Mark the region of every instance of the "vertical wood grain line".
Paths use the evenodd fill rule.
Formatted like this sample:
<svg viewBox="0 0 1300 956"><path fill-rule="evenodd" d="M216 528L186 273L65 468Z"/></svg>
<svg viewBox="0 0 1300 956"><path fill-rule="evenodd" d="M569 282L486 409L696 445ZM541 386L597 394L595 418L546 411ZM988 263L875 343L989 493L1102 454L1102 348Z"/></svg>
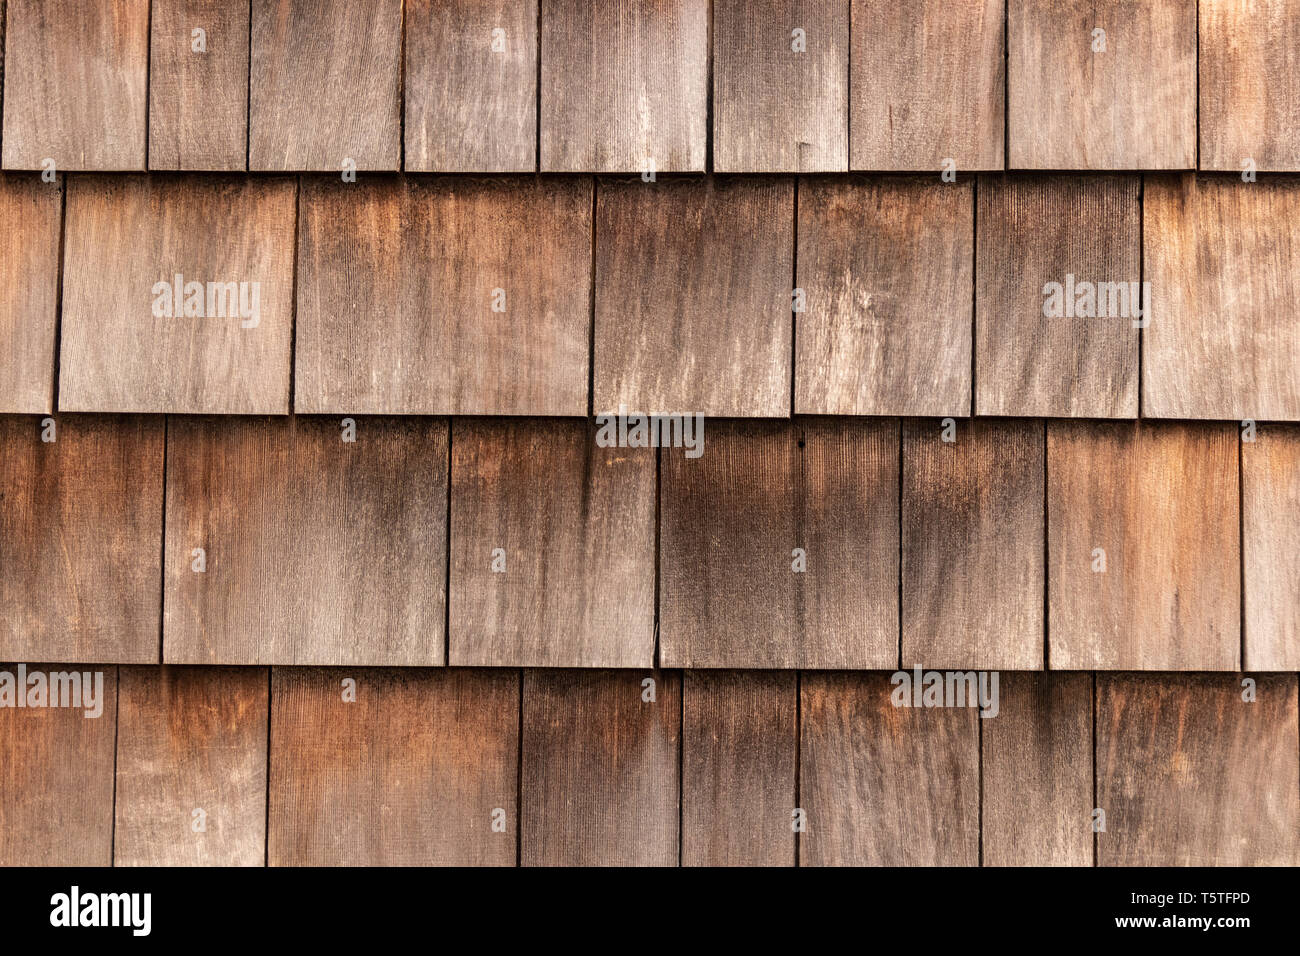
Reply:
<svg viewBox="0 0 1300 956"><path fill-rule="evenodd" d="M290 416L295 414L296 365L296 330L298 315L297 300L299 273L299 254L301 211L301 188L302 174L295 176L295 217L294 221L291 278L291 290L290 311L291 315L289 359L289 386L288 407Z"/></svg>
<svg viewBox="0 0 1300 956"><path fill-rule="evenodd" d="M1093 807L1089 812L1090 827L1092 828L1093 860L1092 864L1094 868L1099 866L1099 835L1092 821L1097 807L1098 789L1097 764L1097 729L1098 687L1097 672L1093 671L1091 675L1091 709L1092 799Z"/></svg>
<svg viewBox="0 0 1300 956"><path fill-rule="evenodd" d="M516 868L522 867L522 824L524 797L523 777L524 713L524 695L525 669L520 667L517 671L518 679L518 692L517 697L518 709L516 761L516 857L515 864Z"/></svg>
<svg viewBox="0 0 1300 956"><path fill-rule="evenodd" d="M1241 428L1237 426L1237 459L1239 560L1239 639L1238 658L1239 670L1244 673L1247 667L1247 637L1246 592L1247 586L1245 562L1244 503L1244 442Z"/></svg>
<svg viewBox="0 0 1300 956"><path fill-rule="evenodd" d="M796 670L795 699L795 722L794 777L794 809L800 809L801 793L801 762L802 740L802 670ZM796 829L792 834L794 841L794 866L798 869L801 865L801 833Z"/></svg>
<svg viewBox="0 0 1300 956"><path fill-rule="evenodd" d="M452 557L452 493L453 471L453 421L450 416L446 419L447 437L446 497L444 551L444 666L450 666L451 622L450 609L451 597L450 584Z"/></svg>
<svg viewBox="0 0 1300 956"><path fill-rule="evenodd" d="M160 548L159 588L158 661L160 665L165 662L165 640L166 596L167 592L166 583L167 547L166 525L167 517L167 470L169 427L170 415L163 415L163 435Z"/></svg>
<svg viewBox="0 0 1300 956"><path fill-rule="evenodd" d="M253 0L249 0L249 28L247 65L248 81L246 93L245 164L245 171L251 170L251 98L252 66Z"/></svg>
<svg viewBox="0 0 1300 956"><path fill-rule="evenodd" d="M790 417L794 416L796 412L795 396L796 392L797 360L797 313L794 308L793 290L798 288L798 236L799 214L799 195L800 175L794 175L793 208L791 290L791 340L790 363Z"/></svg>

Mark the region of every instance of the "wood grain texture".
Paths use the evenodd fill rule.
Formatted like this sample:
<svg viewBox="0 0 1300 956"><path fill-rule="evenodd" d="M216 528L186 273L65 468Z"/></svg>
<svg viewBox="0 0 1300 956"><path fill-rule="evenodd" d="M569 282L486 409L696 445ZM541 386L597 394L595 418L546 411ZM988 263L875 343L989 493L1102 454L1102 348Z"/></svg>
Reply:
<svg viewBox="0 0 1300 956"><path fill-rule="evenodd" d="M341 0L251 0L250 170L340 171L347 159L359 170L398 170L401 150L401 102L402 0L375 0L362 4Z"/></svg>
<svg viewBox="0 0 1300 956"><path fill-rule="evenodd" d="M893 707L888 673L820 673L803 675L801 695L800 801L807 815L807 830L800 835L800 863L806 866L911 866L915 865L974 866L978 861L979 825L979 748L976 709Z"/></svg>
<svg viewBox="0 0 1300 956"><path fill-rule="evenodd" d="M62 177L55 183L45 183L36 176L0 174L0 221L6 225L0 240L0 339L7 343L0 355L0 413L22 413L43 414L53 411L54 373L63 190Z"/></svg>
<svg viewBox="0 0 1300 956"><path fill-rule="evenodd" d="M560 172L697 172L705 169L709 70L709 0L541 0L540 170Z"/></svg>
<svg viewBox="0 0 1300 956"><path fill-rule="evenodd" d="M976 269L976 411L978 415L1104 418L1134 418L1138 412L1138 311L1141 307L1141 243L1140 178L1136 176L1017 176L982 176L978 186L978 259ZM1110 284L1093 305L1078 300L1077 283ZM1045 316L1048 282L1061 286L1061 315ZM1076 316L1078 305L1096 316Z"/></svg>
<svg viewBox="0 0 1300 956"><path fill-rule="evenodd" d="M164 661L185 664L439 665L444 659L448 423L429 419L355 419L356 443L345 443L337 419L171 418L168 435ZM195 548L206 550L206 572L192 571Z"/></svg>
<svg viewBox="0 0 1300 956"><path fill-rule="evenodd" d="M535 170L537 161L537 114L538 0L407 0L405 7L405 169L425 171L518 172Z"/></svg>
<svg viewBox="0 0 1300 956"><path fill-rule="evenodd" d="M268 716L268 674L263 668L129 668L121 669L115 802L114 864L120 866L261 866L265 861ZM195 833L194 809L203 809L202 830Z"/></svg>
<svg viewBox="0 0 1300 956"><path fill-rule="evenodd" d="M530 670L524 672L521 815L521 860L527 866L675 866L679 861L679 754L681 715L681 675L673 672L630 671ZM655 701L643 701L646 679L654 681Z"/></svg>
<svg viewBox="0 0 1300 956"><path fill-rule="evenodd" d="M801 414L905 415L968 415L970 408L972 278L974 233L972 184L944 184L912 178L852 179L842 178L801 180L798 199L798 285L806 295L805 310L795 314L795 411Z"/></svg>
<svg viewBox="0 0 1300 956"><path fill-rule="evenodd" d="M841 0L717 0L713 4L713 168L720 172L792 172L845 171L848 165L849 7ZM805 32L796 40L794 30Z"/></svg>
<svg viewBox="0 0 1300 956"><path fill-rule="evenodd" d="M117 668L91 665L65 666L28 663L28 673L57 671L102 674L102 714L87 718L85 708L60 707L26 708L0 707L0 866L111 866L114 787L114 738L117 721ZM0 668L17 678L16 666L5 663Z"/></svg>
<svg viewBox="0 0 1300 956"><path fill-rule="evenodd" d="M453 420L451 512L450 663L456 665L647 667L653 664L655 620L655 509L656 457L653 449L600 448L586 420ZM503 551L504 572L493 571L495 549Z"/></svg>
<svg viewBox="0 0 1300 956"><path fill-rule="evenodd" d="M1201 866L1296 865L1300 860L1300 805L1297 726L1297 675L1256 675L1256 701L1246 704L1238 675L1097 675L1096 765L1098 804L1106 813L1106 831L1098 835L1098 864L1105 866Z"/></svg>
<svg viewBox="0 0 1300 956"><path fill-rule="evenodd" d="M702 457L688 460L680 448L661 451L660 554L660 655L664 667L845 668L893 667L897 660L898 606L898 424L894 421L808 419L797 422L706 422ZM795 571L795 549L803 549L805 571Z"/></svg>
<svg viewBox="0 0 1300 956"><path fill-rule="evenodd" d="M1234 670L1240 665L1240 572L1237 437L1231 425L1208 423L1116 423L1055 421L1048 423L1048 527L1050 667L1061 669L1138 670ZM1096 548L1104 551L1105 571L1101 568Z"/></svg>
<svg viewBox="0 0 1300 956"><path fill-rule="evenodd" d="M1272 671L1300 671L1300 427L1273 425L1260 427L1253 442L1241 442L1244 580L1245 669Z"/></svg>
<svg viewBox="0 0 1300 956"><path fill-rule="evenodd" d="M150 0L117 0L111 3L76 0L7 0L4 70L3 168L39 170L48 158L60 170L140 170L145 169Z"/></svg>
<svg viewBox="0 0 1300 956"><path fill-rule="evenodd" d="M986 866L1091 866L1093 862L1092 810L1093 806L1092 741L1093 697L1092 676L1085 673L1003 673L999 682L999 713L982 722L982 863Z"/></svg>
<svg viewBox="0 0 1300 956"><path fill-rule="evenodd" d="M1008 109L1009 167L1019 169L1192 169L1196 166L1197 4L1188 0L1008 0ZM1105 51L1093 52L1102 39L1093 34L1104 29Z"/></svg>
<svg viewBox="0 0 1300 956"><path fill-rule="evenodd" d="M149 89L149 169L234 171L247 168L250 18L250 5L228 0L152 0ZM195 29L203 29L204 52L195 51Z"/></svg>
<svg viewBox="0 0 1300 956"><path fill-rule="evenodd" d="M510 866L516 862L520 676L518 672L410 669L308 669L276 667L272 669L268 861L271 866ZM343 702L343 680L355 680L355 702ZM493 814L502 811L500 830L493 830Z"/></svg>
<svg viewBox="0 0 1300 956"><path fill-rule="evenodd" d="M1295 0L1199 0L1199 44L1198 48L1200 169L1240 172L1251 159L1259 170L1300 171L1300 75L1294 63L1300 46L1300 3Z"/></svg>
<svg viewBox="0 0 1300 956"><path fill-rule="evenodd" d="M851 109L851 168L891 171L939 170L949 158L959 170L988 170L1004 168L1005 17L1004 0L972 0L954 5L940 0L852 0Z"/></svg>
<svg viewBox="0 0 1300 956"><path fill-rule="evenodd" d="M942 423L931 420L903 422L902 533L902 663L905 667L1039 670L1043 668L1044 425L1036 420L976 420L957 422L954 443L942 441Z"/></svg>
<svg viewBox="0 0 1300 956"><path fill-rule="evenodd" d="M448 179L392 179L348 185L327 179L303 179L299 238L295 408L302 413L586 415L588 404L590 331L592 186L591 180ZM505 311L492 311L499 289Z"/></svg>
<svg viewBox="0 0 1300 956"><path fill-rule="evenodd" d="M790 413L792 259L794 246L793 181L787 178L715 180L711 178L649 184L636 180L599 182L596 200L594 405L597 412L616 410L623 403L632 411L652 414L688 412L720 417L785 417Z"/></svg>
<svg viewBox="0 0 1300 956"><path fill-rule="evenodd" d="M686 866L792 866L795 861L795 835L792 828L798 739L796 674L790 672L688 671L683 673L682 808L682 864Z"/></svg>
<svg viewBox="0 0 1300 956"><path fill-rule="evenodd" d="M1152 285L1152 320L1143 337L1143 415L1154 418L1300 420L1300 323L1295 321L1295 303L1300 295L1300 242L1293 225L1300 217L1300 178L1272 177L1246 184L1237 177L1147 176L1144 203L1144 273Z"/></svg>
<svg viewBox="0 0 1300 956"><path fill-rule="evenodd" d="M42 442L43 419L32 417L0 417L0 656L17 660L153 663L158 661L163 487L164 435L162 419L71 416L56 421L54 442Z"/></svg>
<svg viewBox="0 0 1300 956"><path fill-rule="evenodd" d="M65 231L59 408L65 411L271 414L288 412L293 288L294 183L288 179L131 177L74 177L68 183ZM230 296L194 295L194 306L202 299L202 315L155 316L157 283L172 284L179 273L185 285L196 282ZM249 318L240 318L241 296L246 292ZM255 316L251 308L254 289L259 297Z"/></svg>

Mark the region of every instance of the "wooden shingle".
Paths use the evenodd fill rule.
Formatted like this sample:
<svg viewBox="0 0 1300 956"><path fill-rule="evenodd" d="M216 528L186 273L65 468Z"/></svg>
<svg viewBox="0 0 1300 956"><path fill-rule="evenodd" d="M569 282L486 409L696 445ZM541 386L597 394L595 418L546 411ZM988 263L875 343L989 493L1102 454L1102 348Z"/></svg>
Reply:
<svg viewBox="0 0 1300 956"><path fill-rule="evenodd" d="M294 183L289 179L208 177L96 176L71 178L67 185L63 287L59 408L68 411L264 414L288 412L293 287Z"/></svg>
<svg viewBox="0 0 1300 956"><path fill-rule="evenodd" d="M552 172L684 172L705 170L707 101L709 80L709 0L541 0L540 168Z"/></svg>
<svg viewBox="0 0 1300 956"><path fill-rule="evenodd" d="M387 179L349 185L325 178L303 180L299 235L295 409L305 413L586 415L588 405L590 333L592 182L588 179Z"/></svg>
<svg viewBox="0 0 1300 956"><path fill-rule="evenodd" d="M679 751L681 718L681 676L674 672L575 670L526 670L524 674L521 815L521 859L524 866L646 865L673 866L679 862Z"/></svg>
<svg viewBox="0 0 1300 956"><path fill-rule="evenodd" d="M1274 671L1300 671L1300 426L1260 425L1254 440L1241 442L1242 518L1244 573L1244 669Z"/></svg>
<svg viewBox="0 0 1300 956"><path fill-rule="evenodd" d="M1231 425L1208 423L1107 423L1057 420L1048 423L1048 530L1050 667L1059 669L1144 670L1232 670L1239 666L1240 589L1237 434Z"/></svg>
<svg viewBox="0 0 1300 956"><path fill-rule="evenodd" d="M970 410L973 208L971 182L947 184L911 178L853 179L802 179L799 186L797 284L804 294L803 312L796 309L794 411L801 414L903 415L967 415Z"/></svg>
<svg viewBox="0 0 1300 956"><path fill-rule="evenodd" d="M112 861L114 782L114 748L117 696L117 668L104 666L25 664L28 680L35 670L47 675L52 671L76 672L83 686L89 674L91 686L98 685L98 716L88 716L86 707L0 707L0 866L46 867L51 866L109 866ZM19 674L17 664L0 664L0 671L10 674L17 690Z"/></svg>
<svg viewBox="0 0 1300 956"><path fill-rule="evenodd" d="M150 0L119 0L111 3L80 0L7 0L4 65L3 168L8 169L44 169L51 160L56 170L140 170L145 169Z"/></svg>
<svg viewBox="0 0 1300 956"><path fill-rule="evenodd" d="M683 676L682 801L682 866L791 866L795 859L794 812L797 740L797 679L793 672L685 671Z"/></svg>
<svg viewBox="0 0 1300 956"><path fill-rule="evenodd" d="M803 674L801 699L800 801L806 814L806 830L800 834L800 865L902 866L907 865L975 866L978 860L979 826L979 751L976 709L961 707L922 708L893 706L889 675L880 673Z"/></svg>
<svg viewBox="0 0 1300 956"><path fill-rule="evenodd" d="M405 0L405 170L515 173L536 169L538 18L537 0Z"/></svg>
<svg viewBox="0 0 1300 956"><path fill-rule="evenodd" d="M341 0L252 0L249 114L250 130L249 169L281 171L342 171L349 162L354 170L398 170L401 148L401 104L402 0L371 0L365 4Z"/></svg>
<svg viewBox="0 0 1300 956"><path fill-rule="evenodd" d="M398 669L312 669L276 667L272 670L268 860L271 866L455 866L514 865L516 858L520 677L517 671ZM349 680L354 699L348 702Z"/></svg>
<svg viewBox="0 0 1300 956"><path fill-rule="evenodd" d="M1138 412L1138 329L1141 285L1140 180L1137 176L1068 177L986 176L978 183L978 260L976 270L976 414L987 415L1133 418Z"/></svg>
<svg viewBox="0 0 1300 956"><path fill-rule="evenodd" d="M250 6L225 0L152 0L149 89L149 169L235 171L247 168L250 19Z"/></svg>
<svg viewBox="0 0 1300 956"><path fill-rule="evenodd" d="M1093 861L1092 811L1093 807L1092 745L1093 694L1092 676L1085 673L1003 673L999 677L999 714L982 722L982 861L985 866L1091 866Z"/></svg>
<svg viewBox="0 0 1300 956"><path fill-rule="evenodd" d="M0 413L50 413L54 406L55 336L58 307L58 290L63 190L62 180L48 184L35 175L0 174L0 222L4 223L4 233L0 240L0 339L7 344L0 354Z"/></svg>
<svg viewBox="0 0 1300 956"><path fill-rule="evenodd" d="M1044 427L1040 421L976 419L945 424L931 419L903 422L902 485L902 664L907 667L1041 670L1043 666Z"/></svg>
<svg viewBox="0 0 1300 956"><path fill-rule="evenodd" d="M1098 864L1104 866L1190 866L1299 865L1300 859L1300 766L1298 760L1296 675L1256 675L1253 702L1243 700L1245 690L1238 675L1101 675L1097 676L1096 767L1098 807L1106 812L1106 830L1098 834Z"/></svg>
<svg viewBox="0 0 1300 956"><path fill-rule="evenodd" d="M792 265L794 220L793 183L789 178L709 180L639 181L598 181L596 205L594 411L613 412L623 403L633 412L658 413L690 412L722 417L784 417L790 413Z"/></svg>
<svg viewBox="0 0 1300 956"><path fill-rule="evenodd" d="M1152 288L1152 322L1143 334L1143 415L1152 418L1300 420L1300 323L1295 320L1295 303L1300 296L1300 240L1293 225L1300 219L1300 181L1294 177L1270 177L1249 184L1236 177L1147 176L1144 197L1144 273Z"/></svg>
<svg viewBox="0 0 1300 956"><path fill-rule="evenodd" d="M957 170L994 170L1004 166L1004 0L970 0L956 5L939 0L852 0L851 111L851 169L892 171L940 170L949 159Z"/></svg>
<svg viewBox="0 0 1300 956"><path fill-rule="evenodd" d="M1300 171L1300 72L1295 67L1300 44L1300 3L1295 0L1199 0L1199 44L1198 48L1200 169L1241 172L1251 162L1257 170Z"/></svg>
<svg viewBox="0 0 1300 956"><path fill-rule="evenodd" d="M164 442L163 420L145 417L65 416L57 419L0 416L0 657L25 660L155 663L159 658L160 592Z"/></svg>
<svg viewBox="0 0 1300 956"><path fill-rule="evenodd" d="M267 771L268 674L263 668L128 668L121 669L115 802L114 861L117 866L262 866L265 859Z"/></svg>
<svg viewBox="0 0 1300 956"><path fill-rule="evenodd" d="M843 0L715 0L712 11L713 59L713 168L720 172L797 172L844 171L848 163L848 99L849 7Z"/></svg>
<svg viewBox="0 0 1300 956"><path fill-rule="evenodd" d="M1010 0L1007 7L1009 168L1074 170L1191 169L1196 164L1197 30L1196 3L1186 0Z"/></svg>
<svg viewBox="0 0 1300 956"><path fill-rule="evenodd" d="M705 422L702 456L690 459L678 448L661 451L660 554L660 656L664 667L832 668L893 667L897 660L898 596L897 592L899 436L896 421L810 419L791 422Z"/></svg>
<svg viewBox="0 0 1300 956"><path fill-rule="evenodd" d="M441 665L444 659L448 423L434 419L353 419L356 441L346 443L345 425L336 418L172 418L168 430L164 661L184 664ZM204 571L195 570L201 548Z"/></svg>
<svg viewBox="0 0 1300 956"><path fill-rule="evenodd" d="M594 432L585 420L456 420L452 428L449 660L452 665L647 667L653 664L654 638L656 456L652 448L597 447Z"/></svg>

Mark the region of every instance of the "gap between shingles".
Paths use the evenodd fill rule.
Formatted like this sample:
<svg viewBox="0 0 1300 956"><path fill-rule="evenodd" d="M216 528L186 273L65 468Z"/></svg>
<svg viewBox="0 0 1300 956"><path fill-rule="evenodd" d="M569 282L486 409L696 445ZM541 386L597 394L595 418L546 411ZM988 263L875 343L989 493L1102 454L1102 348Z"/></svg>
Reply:
<svg viewBox="0 0 1300 956"><path fill-rule="evenodd" d="M251 171L251 107L252 65L253 0L249 0L248 8L249 12L248 26L249 26L247 66L248 82L246 86L246 125L245 129L246 161L245 171Z"/></svg>
<svg viewBox="0 0 1300 956"><path fill-rule="evenodd" d="M797 313L794 308L793 290L798 288L798 232L800 175L795 175L793 182L792 266L791 279L792 296L790 313L791 331L790 391L790 415L792 419L796 412L797 343Z"/></svg>
<svg viewBox="0 0 1300 956"><path fill-rule="evenodd" d="M151 97L152 59L152 32L153 0L150 0L147 13L146 40L146 81L144 93L144 103L145 119L144 126L145 148L145 160L144 167L146 171L151 168L150 156L151 142L150 132L151 122Z"/></svg>
<svg viewBox="0 0 1300 956"><path fill-rule="evenodd" d="M1043 605L1042 609L1043 629L1043 663L1044 675L1050 670L1050 528L1049 487L1050 477L1049 468L1048 419L1043 419L1043 444L1042 448L1043 460L1043 542L1042 546L1043 568Z"/></svg>
<svg viewBox="0 0 1300 956"><path fill-rule="evenodd" d="M59 187L61 192L60 199L60 217L56 287L56 307L53 361L52 393L50 405L52 411L57 412L59 407L59 399L63 302L64 271L66 252L66 222L68 183L68 177L66 173L60 176Z"/></svg>
<svg viewBox="0 0 1300 956"><path fill-rule="evenodd" d="M589 291L588 404L588 418L594 417L594 383L595 353L596 301L597 237L597 203L598 177L591 175L591 246Z"/></svg>
<svg viewBox="0 0 1300 956"><path fill-rule="evenodd" d="M270 814L271 792L271 773L272 763L271 759L272 737L273 675L273 666L267 666L267 709L266 786L264 805L264 867L269 867Z"/></svg>
<svg viewBox="0 0 1300 956"><path fill-rule="evenodd" d="M450 622L451 591L450 587L451 577L452 483L453 420L449 416L446 421L447 435L446 501L445 508L444 565L444 666L450 666L450 639L451 635Z"/></svg>
<svg viewBox="0 0 1300 956"><path fill-rule="evenodd" d="M1237 436L1238 519L1239 549L1239 669L1244 674L1247 664L1247 643L1245 544L1244 523L1244 446L1242 432L1238 428Z"/></svg>
<svg viewBox="0 0 1300 956"><path fill-rule="evenodd" d="M662 461L663 449L655 448L655 485L654 506L655 526L654 569L653 642L651 667L657 670L660 666L660 637L661 615L660 611L661 589L660 567L661 559L661 503Z"/></svg>
<svg viewBox="0 0 1300 956"><path fill-rule="evenodd" d="M794 804L796 809L801 809L801 760L802 738L802 670L795 670L795 757ZM801 841L800 831L796 830L794 834L794 864L796 868L800 867Z"/></svg>
<svg viewBox="0 0 1300 956"><path fill-rule="evenodd" d="M904 420L901 416L898 420L898 466L897 489L897 527L898 533L897 556L897 649L898 669L903 670L903 627L904 623L903 590L904 552L903 543L904 521Z"/></svg>
<svg viewBox="0 0 1300 956"><path fill-rule="evenodd" d="M295 176L295 215L293 235L293 276L291 282L291 328L289 366L289 382L288 409L291 416L295 413L296 358L297 293L298 289L301 194L302 175Z"/></svg>
<svg viewBox="0 0 1300 956"><path fill-rule="evenodd" d="M1098 790L1097 767L1097 726L1098 688L1097 671L1091 674L1091 725L1092 787L1092 798L1094 814L1097 806ZM1092 839L1093 845L1093 866L1097 867L1099 863L1099 835L1096 829L1094 820Z"/></svg>
<svg viewBox="0 0 1300 956"><path fill-rule="evenodd" d="M542 113L541 101L542 89L542 4L539 0L537 5L535 49L537 53L535 103L535 171L540 174L541 170L541 135Z"/></svg>
<svg viewBox="0 0 1300 956"><path fill-rule="evenodd" d="M110 866L115 866L116 840L116 818L117 776L120 722L120 688L122 665L115 665L115 695L113 772L112 797L112 818L110 824Z"/></svg>
<svg viewBox="0 0 1300 956"><path fill-rule="evenodd" d="M705 172L711 176L714 171L713 151L714 145L713 127L714 123L714 57L713 48L714 26L714 3L709 0L706 33L707 64L705 152Z"/></svg>
<svg viewBox="0 0 1300 956"><path fill-rule="evenodd" d="M405 154L406 84L406 46L407 42L406 31L406 1L402 0L400 7L399 60L399 171L405 171Z"/></svg>
<svg viewBox="0 0 1300 956"><path fill-rule="evenodd" d="M678 811L678 868L683 867L684 827L684 761L685 739L685 723L684 719L686 692L686 671L682 669L679 673L679 728L677 752L677 771L678 779L677 783Z"/></svg>
<svg viewBox="0 0 1300 956"><path fill-rule="evenodd" d="M1144 172L1139 177L1138 215L1139 237L1139 291L1143 288L1142 284L1145 280L1145 184L1146 176ZM1145 328L1138 326L1137 383L1137 418L1140 423L1143 415L1144 374L1143 376ZM1144 317L1144 321L1149 325L1149 317Z"/></svg>
<svg viewBox="0 0 1300 956"><path fill-rule="evenodd" d="M159 607L160 611L158 633L158 661L160 665L165 662L165 631L167 540L166 532L167 512L167 472L169 429L169 415L163 415L162 494L161 506L160 559L159 580L160 600Z"/></svg>
<svg viewBox="0 0 1300 956"><path fill-rule="evenodd" d="M983 753L983 719L979 712L975 712L973 717L977 727L977 777L978 781L977 802L977 866L984 867L984 845L983 841L984 815L984 776Z"/></svg>
<svg viewBox="0 0 1300 956"><path fill-rule="evenodd" d="M519 680L518 691L518 708L516 796L516 867L522 867L522 827L523 805L523 761L524 723L524 688L525 672L524 668L519 668L518 673Z"/></svg>

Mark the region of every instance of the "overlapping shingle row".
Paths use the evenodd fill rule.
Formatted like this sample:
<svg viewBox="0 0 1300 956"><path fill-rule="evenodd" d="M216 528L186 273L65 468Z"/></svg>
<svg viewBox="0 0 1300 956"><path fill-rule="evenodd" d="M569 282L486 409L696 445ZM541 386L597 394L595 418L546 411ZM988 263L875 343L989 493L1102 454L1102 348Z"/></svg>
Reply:
<svg viewBox="0 0 1300 956"><path fill-rule="evenodd" d="M0 864L165 865L558 865L979 865L1295 865L1300 859L1300 773L1295 674L1259 677L1247 700L1235 675L1002 674L996 716L983 720L977 708L895 707L890 698L899 692L887 674L669 671L270 669L104 667L101 716L76 710L1 709Z"/></svg>
<svg viewBox="0 0 1300 956"><path fill-rule="evenodd" d="M3 138L3 168L79 170L359 170L632 172L637 171L817 172L855 170L1129 169L1300 170L1300 86L1294 78L1300 8L1294 0L1102 0L971 0L959 4L886 0L435 0L114 0L8 0Z"/></svg>
<svg viewBox="0 0 1300 956"><path fill-rule="evenodd" d="M0 362L0 411L238 413L582 415L619 408L730 417L785 417L790 414L964 416L1005 416L1300 420L1300 325L1295 320L1300 251L1292 226L1300 206L1300 184L1287 179L1181 176L988 176L956 183L893 177L662 179L383 177L353 184L311 177L81 176L45 183L28 174L3 174L0 200L14 223L3 243L0 324L18 347Z"/></svg>
<svg viewBox="0 0 1300 956"><path fill-rule="evenodd" d="M436 665L873 669L917 665L955 668L1153 670L1300 669L1300 608L1295 589L1300 530L1300 435L1294 425L1263 425L1243 438L1234 424L1009 420L797 419L793 422L705 421L699 458L679 448L600 447L595 426L582 419L278 417L0 417L0 597L0 657L133 663Z"/></svg>

